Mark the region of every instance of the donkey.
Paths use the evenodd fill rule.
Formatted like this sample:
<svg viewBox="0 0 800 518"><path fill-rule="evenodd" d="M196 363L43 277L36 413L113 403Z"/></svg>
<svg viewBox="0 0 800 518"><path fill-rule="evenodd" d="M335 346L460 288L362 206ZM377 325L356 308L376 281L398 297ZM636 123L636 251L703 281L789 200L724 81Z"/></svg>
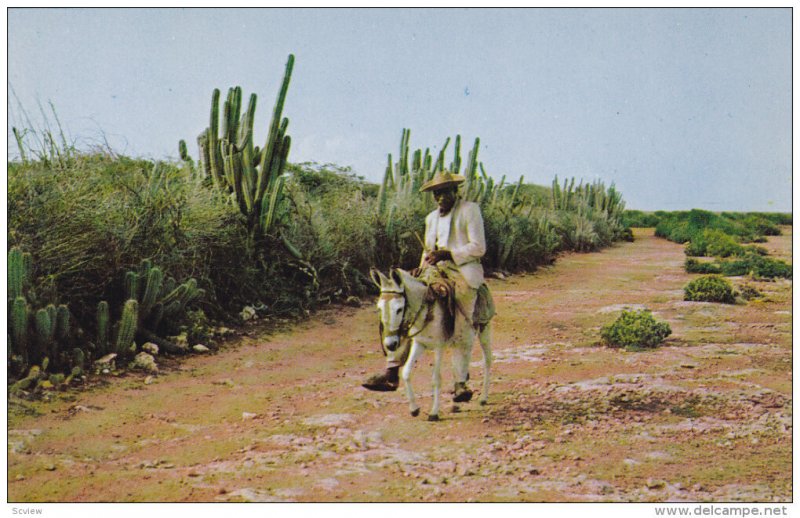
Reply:
<svg viewBox="0 0 800 518"><path fill-rule="evenodd" d="M403 339L411 339L411 350L408 358L401 371L410 410L412 416L419 416L420 409L416 402L410 379L412 371L416 362L425 349L433 349L435 356L433 372L433 404L428 417L428 421L437 421L439 417L442 355L444 346L465 348L465 353L471 353L473 343L456 343L448 337L444 327L445 315L445 308L440 298L431 302L426 300L427 285L404 270L396 268L389 271L389 278L376 270L371 271L372 280L380 289L380 296L377 305L380 312L383 346L390 350L395 350ZM487 404L492 356L490 343L491 335L490 322L476 325L476 331L482 348L484 364L483 386L479 401L481 405Z"/></svg>

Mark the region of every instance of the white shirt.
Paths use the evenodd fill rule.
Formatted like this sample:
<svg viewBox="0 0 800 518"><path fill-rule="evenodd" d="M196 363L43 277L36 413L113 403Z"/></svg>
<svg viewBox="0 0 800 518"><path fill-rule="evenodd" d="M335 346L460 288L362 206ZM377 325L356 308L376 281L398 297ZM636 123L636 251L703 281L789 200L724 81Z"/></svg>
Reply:
<svg viewBox="0 0 800 518"><path fill-rule="evenodd" d="M437 226L436 231L436 249L448 249L448 243L453 210L451 210L447 215L438 217L436 223Z"/></svg>

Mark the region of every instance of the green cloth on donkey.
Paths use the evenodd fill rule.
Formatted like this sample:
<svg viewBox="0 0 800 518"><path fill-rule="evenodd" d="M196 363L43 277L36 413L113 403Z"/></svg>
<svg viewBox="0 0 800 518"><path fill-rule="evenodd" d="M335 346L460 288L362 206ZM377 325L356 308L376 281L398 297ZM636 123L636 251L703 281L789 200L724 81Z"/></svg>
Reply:
<svg viewBox="0 0 800 518"><path fill-rule="evenodd" d="M417 278L429 286L429 300L436 298L446 299L446 305L448 316L447 329L449 337L452 333L458 303L457 296L458 288L469 289L458 269L452 262L446 261L422 269ZM473 325L485 325L496 315L495 305L487 283L483 283L478 289L477 298L471 318ZM464 285L457 287L458 282Z"/></svg>

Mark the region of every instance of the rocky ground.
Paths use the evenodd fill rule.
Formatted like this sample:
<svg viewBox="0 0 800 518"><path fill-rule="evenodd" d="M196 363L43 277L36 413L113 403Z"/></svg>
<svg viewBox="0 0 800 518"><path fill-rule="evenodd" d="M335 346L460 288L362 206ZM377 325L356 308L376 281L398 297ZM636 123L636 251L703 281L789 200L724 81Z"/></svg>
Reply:
<svg viewBox="0 0 800 518"><path fill-rule="evenodd" d="M8 400L8 498L10 502L238 502L562 501L781 502L792 501L792 281L756 282L735 277L734 284L750 283L766 298L734 305L683 302L682 287L693 277L683 272L683 247L654 237L651 230L640 230L635 241L597 253L562 256L554 266L529 275L489 281L498 307L494 336L495 364L489 406L445 404L441 422L426 422L424 408L430 404L430 353L423 358L412 382L423 406L422 417L410 417L403 392L373 393L360 388L361 381L384 366L377 340L377 315L373 307L328 309L289 331L271 334L256 326L215 353L172 362L157 357L162 370L156 377L133 373L110 376L92 388L58 393L49 401ZM669 322L674 334L657 350L633 352L597 346L601 326L614 320L623 307L651 309L658 320ZM767 244L773 255L791 261L791 227ZM472 371L473 387L478 389L482 363L476 346ZM448 367L443 378L448 387L453 383Z"/></svg>

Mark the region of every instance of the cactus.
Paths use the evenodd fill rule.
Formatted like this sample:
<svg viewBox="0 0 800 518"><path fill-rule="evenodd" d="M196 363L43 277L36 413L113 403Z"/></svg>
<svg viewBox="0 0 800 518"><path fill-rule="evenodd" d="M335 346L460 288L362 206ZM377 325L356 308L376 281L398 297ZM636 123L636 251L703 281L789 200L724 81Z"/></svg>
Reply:
<svg viewBox="0 0 800 518"><path fill-rule="evenodd" d="M55 311L48 311L52 305L47 308L43 308L36 311L34 315L34 322L36 333L36 338L40 354L52 354L54 349L55 322L51 315Z"/></svg>
<svg viewBox="0 0 800 518"><path fill-rule="evenodd" d="M17 296L12 303L11 314L9 325L11 333L12 344L15 351L20 356L27 362L28 327L29 317L28 307L25 298L21 296Z"/></svg>
<svg viewBox="0 0 800 518"><path fill-rule="evenodd" d="M177 287L177 281L172 277L167 277L166 281L162 282L162 290L160 294L160 298L171 292Z"/></svg>
<svg viewBox="0 0 800 518"><path fill-rule="evenodd" d="M29 253L24 253L17 247L12 247L7 254L8 284L8 297L11 301L24 294L24 290L29 281L31 257Z"/></svg>
<svg viewBox="0 0 800 518"><path fill-rule="evenodd" d="M37 310L35 314L35 329L40 340L44 343L49 342L54 338L55 328L53 319L51 317L51 311L48 309L53 306L51 305L46 308Z"/></svg>
<svg viewBox="0 0 800 518"><path fill-rule="evenodd" d="M209 127L198 138L204 170L218 188L226 194L232 193L239 210L245 215L250 235L254 238L270 233L276 221L277 208L281 205L283 198L283 175L292 139L286 134L289 120L281 117L294 63L294 56L290 54L288 59L282 84L274 107L268 135L263 148L254 147L253 128L257 98L255 94L251 95L246 112L242 115L242 91L240 87L230 88L223 108L222 120L223 128L219 130L220 116L219 109L220 91L216 88L213 93Z"/></svg>
<svg viewBox="0 0 800 518"><path fill-rule="evenodd" d="M143 259L140 264L139 271L139 278L145 278L152 267L152 261L149 259Z"/></svg>
<svg viewBox="0 0 800 518"><path fill-rule="evenodd" d="M144 291L141 298L141 313L143 317L146 317L150 312L157 300L157 298L160 292L163 279L163 273L159 267L151 267L146 275L143 289Z"/></svg>
<svg viewBox="0 0 800 518"><path fill-rule="evenodd" d="M192 162L192 160L188 153L187 145L185 141L180 139L179 144L179 155L181 159L185 162Z"/></svg>
<svg viewBox="0 0 800 518"><path fill-rule="evenodd" d="M57 338L60 340L66 340L70 333L70 313L67 305L62 304L57 307L55 332Z"/></svg>
<svg viewBox="0 0 800 518"><path fill-rule="evenodd" d="M147 318L146 327L149 327L151 329L158 329L164 315L164 305L159 302L154 305L150 313Z"/></svg>
<svg viewBox="0 0 800 518"><path fill-rule="evenodd" d="M119 327L115 344L115 352L120 355L128 355L130 347L134 340L137 327L139 303L134 299L129 299L124 306L121 319L119 323Z"/></svg>
<svg viewBox="0 0 800 518"><path fill-rule="evenodd" d="M104 354L108 352L109 342L109 324L110 320L109 309L109 304L105 301L101 301L98 305L96 314L97 332L97 345L100 354Z"/></svg>
<svg viewBox="0 0 800 518"><path fill-rule="evenodd" d="M16 382L11 388L12 392L16 392L22 390L27 390L35 385L43 375L43 369L36 365L33 365L30 369L26 377Z"/></svg>
<svg viewBox="0 0 800 518"><path fill-rule="evenodd" d="M126 300L133 299L138 299L139 276L136 272L130 271L126 272L124 280L124 291Z"/></svg>
<svg viewBox="0 0 800 518"><path fill-rule="evenodd" d="M72 351L72 374L74 375L81 375L85 367L85 354L82 349L78 348L74 348ZM77 374L76 373L75 369L79 369L78 370Z"/></svg>
<svg viewBox="0 0 800 518"><path fill-rule="evenodd" d="M187 284L181 284L164 297L162 299L160 302L164 305L165 309L170 306L173 301L180 303L180 299L185 295L188 290Z"/></svg>

